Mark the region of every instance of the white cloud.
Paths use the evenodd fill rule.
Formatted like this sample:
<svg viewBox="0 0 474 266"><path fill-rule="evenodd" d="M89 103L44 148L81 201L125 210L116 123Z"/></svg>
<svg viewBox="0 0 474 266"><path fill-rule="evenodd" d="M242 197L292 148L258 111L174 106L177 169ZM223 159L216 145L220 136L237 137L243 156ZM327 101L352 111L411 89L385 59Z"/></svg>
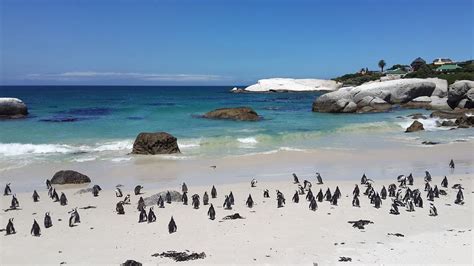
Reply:
<svg viewBox="0 0 474 266"><path fill-rule="evenodd" d="M195 74L167 74L147 73L125 72L105 72L83 71L74 71L72 72L40 74L28 74L25 79L34 80L43 80L66 81L100 80L128 80L151 81L213 81L224 80L227 78L225 77L217 75Z"/></svg>

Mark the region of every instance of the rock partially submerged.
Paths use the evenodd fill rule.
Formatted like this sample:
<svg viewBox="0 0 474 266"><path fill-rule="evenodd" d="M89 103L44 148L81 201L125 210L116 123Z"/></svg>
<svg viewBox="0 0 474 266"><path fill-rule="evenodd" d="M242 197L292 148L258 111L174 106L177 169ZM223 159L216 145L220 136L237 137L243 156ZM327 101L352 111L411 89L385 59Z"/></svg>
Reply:
<svg viewBox="0 0 474 266"><path fill-rule="evenodd" d="M430 97L426 96L422 96L414 99L407 103L401 105L405 108L410 108L434 110L452 110L450 106L447 103L447 99L445 98L441 98L437 96L432 96Z"/></svg>
<svg viewBox="0 0 474 266"><path fill-rule="evenodd" d="M177 262L193 260L199 259L203 259L207 256L204 252L198 253L187 253L190 251L186 250L186 252L169 251L165 252L152 254L151 256L156 257L163 257L170 258Z"/></svg>
<svg viewBox="0 0 474 266"><path fill-rule="evenodd" d="M28 109L26 105L22 100L15 98L0 98L0 119L14 119L23 118L27 116L28 114Z"/></svg>
<svg viewBox="0 0 474 266"><path fill-rule="evenodd" d="M406 103L420 96L431 96L436 87L435 83L421 79L399 79L365 84L355 87L342 88L336 91L325 94L319 97L314 101L312 111L317 112L348 113L359 112L363 113L368 112L380 112L387 111L393 105Z"/></svg>
<svg viewBox="0 0 474 266"><path fill-rule="evenodd" d="M70 170L63 170L58 172L52 177L51 182L53 184L77 184L90 183L91 181L89 177L76 171Z"/></svg>
<svg viewBox="0 0 474 266"><path fill-rule="evenodd" d="M257 84L249 86L242 90L243 89L234 88L231 92L294 92L326 91L333 91L341 88L343 84L332 80L312 79L303 79L281 78L272 78L268 79L264 79L258 80Z"/></svg>
<svg viewBox="0 0 474 266"><path fill-rule="evenodd" d="M257 121L261 118L259 116L252 108L248 107L237 107L235 108L222 108L211 111L202 116L205 118L214 119L238 120L239 121Z"/></svg>
<svg viewBox="0 0 474 266"><path fill-rule="evenodd" d="M152 155L159 154L167 154L180 153L180 151L177 142L177 138L168 133L164 132L146 133L142 132L137 136L133 146L132 154Z"/></svg>
<svg viewBox="0 0 474 266"><path fill-rule="evenodd" d="M466 80L460 80L462 81L457 81L449 86L448 94L448 98L447 102L452 109L457 107L462 108L474 108L474 81Z"/></svg>
<svg viewBox="0 0 474 266"><path fill-rule="evenodd" d="M144 198L145 203L147 206L156 205L160 196L161 196L164 201L165 199L165 197L168 191L163 191L158 193L157 193L148 197ZM182 195L180 192L176 191L169 191L171 196L171 200L174 202L181 202Z"/></svg>
<svg viewBox="0 0 474 266"><path fill-rule="evenodd" d="M413 132L420 131L424 130L423 124L420 122L415 120L406 130L405 132Z"/></svg>

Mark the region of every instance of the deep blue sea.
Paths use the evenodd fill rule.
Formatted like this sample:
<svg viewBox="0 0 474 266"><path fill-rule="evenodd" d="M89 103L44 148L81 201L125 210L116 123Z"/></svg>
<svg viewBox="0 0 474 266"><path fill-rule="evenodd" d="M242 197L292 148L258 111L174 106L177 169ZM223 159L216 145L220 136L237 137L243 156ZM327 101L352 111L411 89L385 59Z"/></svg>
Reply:
<svg viewBox="0 0 474 266"><path fill-rule="evenodd" d="M14 97L22 99L29 107L30 116L25 119L0 121L0 155L1 159L32 158L61 158L67 160L87 161L102 158L117 159L130 151L135 137L140 132L166 131L177 137L183 156L222 156L269 152L285 149L340 149L373 145L415 145L424 140L447 141L472 137L472 130L458 130L447 135L445 131L437 130L433 123L425 122L426 133L422 134L405 134L404 130L412 121L405 116L417 112L428 112L419 110L396 110L388 113L370 114L328 114L311 112L312 102L321 94L317 93L290 93L236 94L228 93L232 86L210 87L129 86L2 86L0 90L0 97ZM263 119L257 122L243 122L211 120L200 118L202 114L217 107L251 106Z"/></svg>

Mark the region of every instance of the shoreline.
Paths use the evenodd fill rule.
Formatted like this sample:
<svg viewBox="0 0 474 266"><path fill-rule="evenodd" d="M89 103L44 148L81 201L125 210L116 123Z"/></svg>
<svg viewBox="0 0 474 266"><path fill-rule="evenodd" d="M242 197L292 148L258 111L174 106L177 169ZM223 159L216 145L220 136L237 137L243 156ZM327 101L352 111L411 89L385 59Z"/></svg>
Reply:
<svg viewBox="0 0 474 266"><path fill-rule="evenodd" d="M365 187L359 184L359 180L335 180L325 179L323 185L317 185L312 177L313 191L340 188L342 193L338 206L332 206L327 201L318 202L318 208L315 212L308 210L308 203L302 195L298 204L290 201L296 187L290 180L282 181L258 180L257 187L251 188L249 182L217 185L217 199L209 199L216 209L216 220L212 221L207 218L207 206L202 205L198 211L177 201L166 205L164 209L153 207L158 220L153 223L138 223L137 197L132 192L133 186L122 186L124 195L131 193L131 205L125 205L125 215L117 215L114 210L118 199L113 190L106 188L95 198L91 193L75 194L81 187L57 187L59 192L65 192L69 202L67 206L61 206L48 198L44 184L37 188L40 195L40 202L33 204L30 192L16 194L20 201L21 210L0 213L3 224L9 217L15 217L16 235L0 236L2 245L1 264L8 265L13 263L82 264L119 264L130 258L146 264L174 264L171 259L150 256L154 254L172 250L178 251L205 252L206 258L186 262L200 264L207 264L236 262L246 264L315 264L337 264L340 257L350 257L353 263L369 264L374 263L472 263L472 187L474 180L472 174L448 175L449 182L448 195L434 199L440 216L429 217L429 201L425 201L424 208L416 208L415 212L406 212L404 207L400 207L400 215L389 215L390 199L384 200L380 209L375 209L363 194ZM91 209L79 209L82 223L72 228L67 226L70 208L96 206ZM457 205L453 203L457 190L451 189L454 183L462 183L464 187L465 205ZM357 182L361 190L361 208L351 207L352 191ZM236 203L231 210L224 210L221 204L229 190L235 195ZM374 187L378 192L382 186L397 182L395 178L383 179L367 176L375 180ZM41 237L32 237L29 232L33 218L38 221L42 230ZM275 189L281 190L287 199L284 208L276 208ZM144 198L157 192L170 189L179 190L179 186L169 185L158 189L144 188ZM366 219L373 221L362 230L352 227L347 221ZM45 211L50 211L53 219L53 227L45 229L41 223ZM189 194L209 192L211 186L193 186L188 184ZM174 235L167 232L167 224L172 215L179 229ZM256 204L252 209L245 207L245 200L250 192ZM246 218L241 220L221 220L224 216L237 213ZM415 175L415 187L423 191L423 177ZM9 204L10 197L1 196L2 209ZM262 198L263 189L270 189L270 199ZM442 176L433 176L433 184L439 184ZM390 233L401 233L403 237L388 235ZM22 256L24 248L28 250L29 256Z"/></svg>

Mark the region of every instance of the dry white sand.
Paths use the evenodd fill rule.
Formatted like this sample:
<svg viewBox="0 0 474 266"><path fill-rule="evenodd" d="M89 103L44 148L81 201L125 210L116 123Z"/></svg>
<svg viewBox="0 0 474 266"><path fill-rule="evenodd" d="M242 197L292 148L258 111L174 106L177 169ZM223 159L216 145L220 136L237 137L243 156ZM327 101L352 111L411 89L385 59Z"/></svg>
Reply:
<svg viewBox="0 0 474 266"><path fill-rule="evenodd" d="M1 206L0 217L1 227L6 226L8 219L13 217L17 233L10 236L0 235L0 264L58 264L62 262L69 264L121 264L129 258L147 264L174 263L170 258L151 257L152 254L173 250L178 251L205 252L207 258L188 262L202 264L308 264L317 263L321 265L337 263L341 256L350 257L353 263L369 264L412 263L437 264L472 264L472 228L473 222L472 175L448 175L449 182L448 195L434 199L439 215L435 217L429 217L429 203L425 198L423 207L411 213L400 207L401 215L389 215L390 199L384 200L381 209L375 209L363 194L365 186L361 186L361 208L351 207L352 193L356 181L328 180L320 186L312 179L315 194L323 187L323 192L329 187L333 193L337 184L343 194L337 206L332 206L327 202L318 203L319 208L315 212L308 210L308 203L303 197L298 204L290 202L296 188L288 174L288 181L260 181L254 189L247 183L223 184L217 186L218 198L209 200L216 208L216 220L212 221L207 218L208 205L197 210L179 203L166 204L164 209L154 207L158 220L153 223L138 223L138 213L136 206L139 197L132 194L132 204L125 206L125 215L116 215L115 204L119 201L113 190L103 190L96 199L91 193L73 194L79 189L56 186L59 192L65 192L69 201L68 206L62 206L48 198L45 186L36 188L41 197L40 202L34 203L31 197L32 192L17 194L22 209L3 212L10 204L11 196L1 196ZM72 228L68 227L69 211L74 207L84 207L89 205L97 207L90 209L79 209L82 223ZM450 187L457 182L464 185L465 205L453 204L457 191ZM232 191L236 201L233 210L223 210L222 205L225 195ZM365 219L373 221L363 231L353 227L347 221ZM282 209L276 206L275 189L281 190L286 198L286 204ZM38 221L42 229L40 238L29 235L34 218ZM54 226L46 230L43 225L44 212L51 212ZM196 192L202 196L204 191L210 192L210 186L189 187L189 197ZM150 190L145 187L143 197L168 189L180 190L177 186ZM172 215L178 227L177 233L169 234L167 225ZM387 187L396 180L381 180L375 179L375 189L379 192L383 184ZM241 220L221 220L224 216L237 213L246 218ZM257 204L251 209L244 206L249 192ZM423 177L415 176L415 187L423 190ZM263 189L269 189L271 198L263 198ZM124 193L132 193L132 186L122 187ZM442 177L433 177L433 184L440 184ZM391 236L387 233L402 233L404 237Z"/></svg>

